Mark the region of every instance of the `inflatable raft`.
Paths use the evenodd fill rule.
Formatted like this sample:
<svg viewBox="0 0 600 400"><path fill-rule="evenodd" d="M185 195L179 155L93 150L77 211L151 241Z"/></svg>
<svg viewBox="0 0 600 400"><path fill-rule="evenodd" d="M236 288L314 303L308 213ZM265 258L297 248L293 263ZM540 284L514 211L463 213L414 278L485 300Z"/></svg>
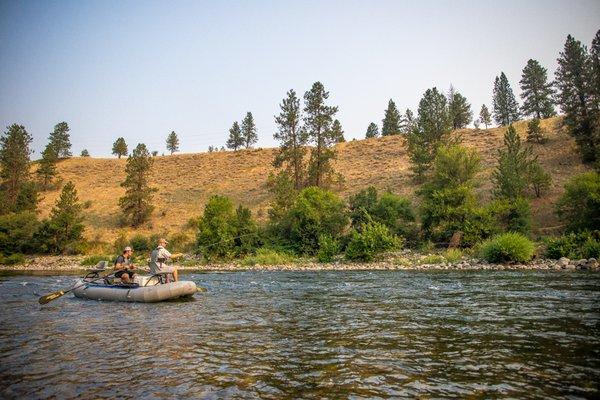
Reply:
<svg viewBox="0 0 600 400"><path fill-rule="evenodd" d="M76 297L97 300L135 302L144 302L146 303L157 302L185 297L191 297L198 291L195 283L191 281L182 281L159 284L152 282L143 281L139 284L133 285L109 284L102 282L88 282L83 278L76 281L73 292Z"/></svg>

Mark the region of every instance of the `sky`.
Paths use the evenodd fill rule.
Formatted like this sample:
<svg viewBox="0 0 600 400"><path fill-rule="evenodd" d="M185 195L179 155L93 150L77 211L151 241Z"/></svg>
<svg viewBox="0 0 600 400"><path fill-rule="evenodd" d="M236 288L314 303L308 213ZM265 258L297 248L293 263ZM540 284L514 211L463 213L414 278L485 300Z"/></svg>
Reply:
<svg viewBox="0 0 600 400"><path fill-rule="evenodd" d="M557 58L569 33L589 46L600 25L600 0L464 1L118 1L0 1L0 123L3 128L13 123L23 124L33 136L33 158L38 158L55 124L65 120L70 127L74 155L85 148L95 157L109 157L114 140L122 135L131 149L142 141L150 149L165 153L165 138L173 130L179 135L181 152L197 152L225 144L232 123L252 111L259 134L258 148L276 146L274 117L279 111L279 105L289 88L302 95L316 81L321 81L330 93L329 104L335 105L347 139L363 138L370 121L380 125L390 97L401 110L416 109L424 91L434 86L446 92L451 84L469 100L476 115L484 102L490 107L494 77L504 70L517 96L521 72L529 58L537 59L553 77Z"/></svg>

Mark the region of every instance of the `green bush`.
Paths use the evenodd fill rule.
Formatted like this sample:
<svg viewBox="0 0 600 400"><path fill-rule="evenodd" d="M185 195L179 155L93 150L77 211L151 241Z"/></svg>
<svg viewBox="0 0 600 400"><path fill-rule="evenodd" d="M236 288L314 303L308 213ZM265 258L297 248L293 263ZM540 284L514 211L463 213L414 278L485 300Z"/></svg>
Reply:
<svg viewBox="0 0 600 400"><path fill-rule="evenodd" d="M565 186L565 192L557 203L556 210L558 215L567 225L568 230L573 232L587 230L600 230L600 173L596 172L589 172L573 177Z"/></svg>
<svg viewBox="0 0 600 400"><path fill-rule="evenodd" d="M12 254L4 257L0 257L0 264L8 265L23 264L27 261L24 255L20 253L14 253Z"/></svg>
<svg viewBox="0 0 600 400"><path fill-rule="evenodd" d="M254 255L248 255L242 260L242 264L247 266L262 265L282 265L291 263L293 261L293 257L286 253L267 248L259 248Z"/></svg>
<svg viewBox="0 0 600 400"><path fill-rule="evenodd" d="M378 222L372 222L364 224L360 232L354 231L351 239L346 249L345 255L347 259L355 261L373 261L380 253L397 249L401 247L403 240L395 235L390 233L388 227Z"/></svg>
<svg viewBox="0 0 600 400"><path fill-rule="evenodd" d="M15 253L32 253L38 251L35 238L40 227L40 223L35 212L31 211L25 211L18 213L11 213L0 216L0 253L8 255Z"/></svg>
<svg viewBox="0 0 600 400"><path fill-rule="evenodd" d="M219 258L225 259L250 253L258 246L258 229L249 210L241 206L236 209L229 198L222 196L212 196L205 206L204 213L198 220L198 228L196 244L199 252L208 260Z"/></svg>
<svg viewBox="0 0 600 400"><path fill-rule="evenodd" d="M348 219L346 215L344 203L338 196L331 192L317 187L310 187L301 191L295 200L294 204L289 212L289 231L285 233L285 238L295 249L298 253L311 255L316 254L319 248L319 236L327 234L334 238L338 238L348 223Z"/></svg>
<svg viewBox="0 0 600 400"><path fill-rule="evenodd" d="M462 232L461 246L467 247L472 246L484 239L489 237L497 231L497 227L493 218L487 210L478 207L473 189L469 186L463 185L458 187L434 190L426 195L421 205L422 222L423 230L427 239L440 243L449 243L452 236L457 231Z"/></svg>
<svg viewBox="0 0 600 400"><path fill-rule="evenodd" d="M593 232L584 232L574 233L572 232L559 237L546 239L546 257L554 259L558 259L562 257L566 257L571 259L592 258L600 258L600 231L595 231Z"/></svg>
<svg viewBox="0 0 600 400"><path fill-rule="evenodd" d="M406 198L395 194L389 191L385 192L379 197L376 189L372 186L349 198L349 202L350 216L352 225L355 229L360 230L362 224L372 221L376 221L382 223L388 227L392 233L402 236L413 244L418 243L418 227L415 222L416 217L410 201Z"/></svg>
<svg viewBox="0 0 600 400"><path fill-rule="evenodd" d="M531 232L531 209L530 202L524 198L520 197L518 198L509 200L505 198L495 200L486 207L487 211L494 217L499 229L503 232L518 232L527 235Z"/></svg>
<svg viewBox="0 0 600 400"><path fill-rule="evenodd" d="M317 260L322 263L332 262L335 256L339 253L340 249L340 245L339 241L328 234L324 234L319 237L319 249L317 253Z"/></svg>
<svg viewBox="0 0 600 400"><path fill-rule="evenodd" d="M463 252L459 249L455 248L453 249L449 249L445 251L442 255L446 261L450 263L454 263L460 261L463 256Z"/></svg>
<svg viewBox="0 0 600 400"><path fill-rule="evenodd" d="M513 232L501 234L489 239L482 244L480 251L483 258L490 262L527 262L533 257L535 246L527 237L519 233Z"/></svg>
<svg viewBox="0 0 600 400"><path fill-rule="evenodd" d="M79 265L86 266L93 266L97 265L100 261L108 261L109 265L110 264L116 259L116 256L98 255L90 255L82 260Z"/></svg>
<svg viewBox="0 0 600 400"><path fill-rule="evenodd" d="M441 264L445 262L446 260L443 256L436 254L432 254L426 256L419 260L419 264L423 265L424 264Z"/></svg>
<svg viewBox="0 0 600 400"><path fill-rule="evenodd" d="M154 248L154 241L151 241L151 239L141 234L134 234L129 240L127 245L132 247L136 252L148 252ZM123 249L123 248L119 249L119 254Z"/></svg>

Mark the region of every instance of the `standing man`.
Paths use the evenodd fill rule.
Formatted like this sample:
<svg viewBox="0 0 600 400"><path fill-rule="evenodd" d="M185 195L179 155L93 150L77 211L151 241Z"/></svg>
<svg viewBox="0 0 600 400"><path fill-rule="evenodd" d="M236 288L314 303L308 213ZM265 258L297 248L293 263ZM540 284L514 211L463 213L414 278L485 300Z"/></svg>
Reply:
<svg viewBox="0 0 600 400"><path fill-rule="evenodd" d="M131 283L135 275L135 267L131 261L133 250L130 246L124 248L122 255L118 256L115 262L114 270L118 270L115 274L115 278L120 278L123 283Z"/></svg>
<svg viewBox="0 0 600 400"><path fill-rule="evenodd" d="M178 281L178 272L176 267L166 265L167 260L171 258L179 258L182 254L171 254L165 247L168 243L166 239L163 238L159 239L157 247L152 251L149 264L151 273L155 274L161 272L165 272L172 273L174 281Z"/></svg>

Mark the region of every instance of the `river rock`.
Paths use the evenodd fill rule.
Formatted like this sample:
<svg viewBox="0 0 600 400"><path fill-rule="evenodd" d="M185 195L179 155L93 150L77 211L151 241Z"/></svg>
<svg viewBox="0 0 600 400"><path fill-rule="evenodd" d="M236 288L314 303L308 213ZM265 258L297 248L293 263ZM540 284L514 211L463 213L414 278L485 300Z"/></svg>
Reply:
<svg viewBox="0 0 600 400"><path fill-rule="evenodd" d="M595 270L598 269L599 265L598 261L594 258L589 258L583 265L582 263L581 269Z"/></svg>
<svg viewBox="0 0 600 400"><path fill-rule="evenodd" d="M557 265L561 268L565 268L566 266L570 264L570 260L569 259L565 257L561 257L556 264Z"/></svg>

